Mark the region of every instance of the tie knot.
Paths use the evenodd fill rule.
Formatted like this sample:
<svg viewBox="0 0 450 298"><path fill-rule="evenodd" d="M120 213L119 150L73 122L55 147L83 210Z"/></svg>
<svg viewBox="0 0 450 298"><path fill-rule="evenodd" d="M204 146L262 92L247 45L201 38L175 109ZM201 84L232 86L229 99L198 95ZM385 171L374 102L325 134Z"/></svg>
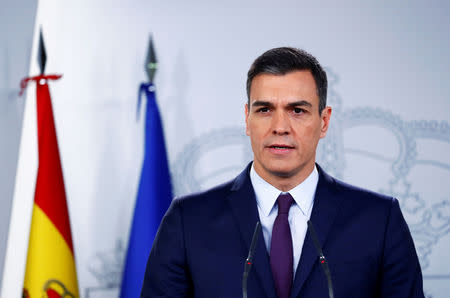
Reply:
<svg viewBox="0 0 450 298"><path fill-rule="evenodd" d="M278 205L278 214L285 214L289 213L290 208L294 200L290 193L286 193L284 194L280 194L277 199Z"/></svg>

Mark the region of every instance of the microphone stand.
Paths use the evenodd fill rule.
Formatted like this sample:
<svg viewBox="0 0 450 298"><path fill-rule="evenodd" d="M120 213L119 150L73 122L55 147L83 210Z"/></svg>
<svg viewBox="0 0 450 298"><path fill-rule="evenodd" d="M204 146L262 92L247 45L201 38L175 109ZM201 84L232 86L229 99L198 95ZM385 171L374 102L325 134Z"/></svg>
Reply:
<svg viewBox="0 0 450 298"><path fill-rule="evenodd" d="M311 221L309 219L307 223L308 225L308 230L309 230L312 237L313 242L317 252L318 252L320 264L325 274L327 279L328 285L329 298L333 298L335 296L334 295L331 276L329 268L328 263L324 255L319 242L317 234L313 225Z"/></svg>
<svg viewBox="0 0 450 298"><path fill-rule="evenodd" d="M259 220L256 224L251 243L249 251L248 256L245 262L244 271L242 280L242 284L243 298L247 298L247 281L248 275L251 269L253 261L253 258L256 246L259 236L261 228L261 226Z"/></svg>
<svg viewBox="0 0 450 298"><path fill-rule="evenodd" d="M316 232L312 222L308 219L307 225L313 241L314 245L319 256L319 261L327 279L328 287L329 298L334 298L333 286L330 272L327 260L324 255ZM247 279L253 263L253 259L255 251L261 228L259 220L256 224L251 243L247 259L246 259L243 273L242 284L243 298L247 298Z"/></svg>

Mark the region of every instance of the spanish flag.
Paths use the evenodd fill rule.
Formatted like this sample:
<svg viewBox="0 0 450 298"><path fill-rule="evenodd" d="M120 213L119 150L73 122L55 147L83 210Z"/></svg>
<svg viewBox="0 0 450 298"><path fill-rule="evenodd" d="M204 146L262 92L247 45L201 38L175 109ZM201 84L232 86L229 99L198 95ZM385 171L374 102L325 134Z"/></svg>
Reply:
<svg viewBox="0 0 450 298"><path fill-rule="evenodd" d="M57 75L41 76L24 79L22 88L25 88L27 81L35 81L37 92L37 117L39 162L31 224L23 293L23 297L34 298L79 297L73 246L62 170L59 152L49 89L47 81L61 78Z"/></svg>

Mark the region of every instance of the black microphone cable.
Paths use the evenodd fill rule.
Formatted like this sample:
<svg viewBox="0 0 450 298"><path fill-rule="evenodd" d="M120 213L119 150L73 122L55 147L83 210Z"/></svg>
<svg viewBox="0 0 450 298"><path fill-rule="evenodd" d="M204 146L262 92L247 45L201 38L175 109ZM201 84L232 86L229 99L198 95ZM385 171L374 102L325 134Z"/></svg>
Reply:
<svg viewBox="0 0 450 298"><path fill-rule="evenodd" d="M314 227L311 221L309 219L307 223L308 225L308 230L309 230L312 237L313 242L319 256L319 261L325 274L327 279L328 285L329 298L333 298L335 296L334 295L331 276L327 260L324 255L321 247Z"/></svg>
<svg viewBox="0 0 450 298"><path fill-rule="evenodd" d="M253 261L253 259L261 228L261 226L259 220L256 224L251 243L249 251L248 256L245 262L244 271L242 280L242 284L243 298L247 298L247 281L248 275L251 269Z"/></svg>

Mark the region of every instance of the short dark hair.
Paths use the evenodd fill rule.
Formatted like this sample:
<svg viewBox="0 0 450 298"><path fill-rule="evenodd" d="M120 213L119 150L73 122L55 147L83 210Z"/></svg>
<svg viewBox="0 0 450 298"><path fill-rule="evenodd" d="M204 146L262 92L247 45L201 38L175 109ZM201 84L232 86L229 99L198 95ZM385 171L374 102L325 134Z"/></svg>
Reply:
<svg viewBox="0 0 450 298"><path fill-rule="evenodd" d="M250 107L250 90L253 78L260 74L265 74L284 75L291 72L299 70L310 70L316 83L317 92L319 99L319 115L326 106L327 92L327 78L326 73L315 57L304 50L290 47L280 47L278 48L270 49L257 58L253 63L250 68L247 75L247 81L246 86L248 99L247 103Z"/></svg>

